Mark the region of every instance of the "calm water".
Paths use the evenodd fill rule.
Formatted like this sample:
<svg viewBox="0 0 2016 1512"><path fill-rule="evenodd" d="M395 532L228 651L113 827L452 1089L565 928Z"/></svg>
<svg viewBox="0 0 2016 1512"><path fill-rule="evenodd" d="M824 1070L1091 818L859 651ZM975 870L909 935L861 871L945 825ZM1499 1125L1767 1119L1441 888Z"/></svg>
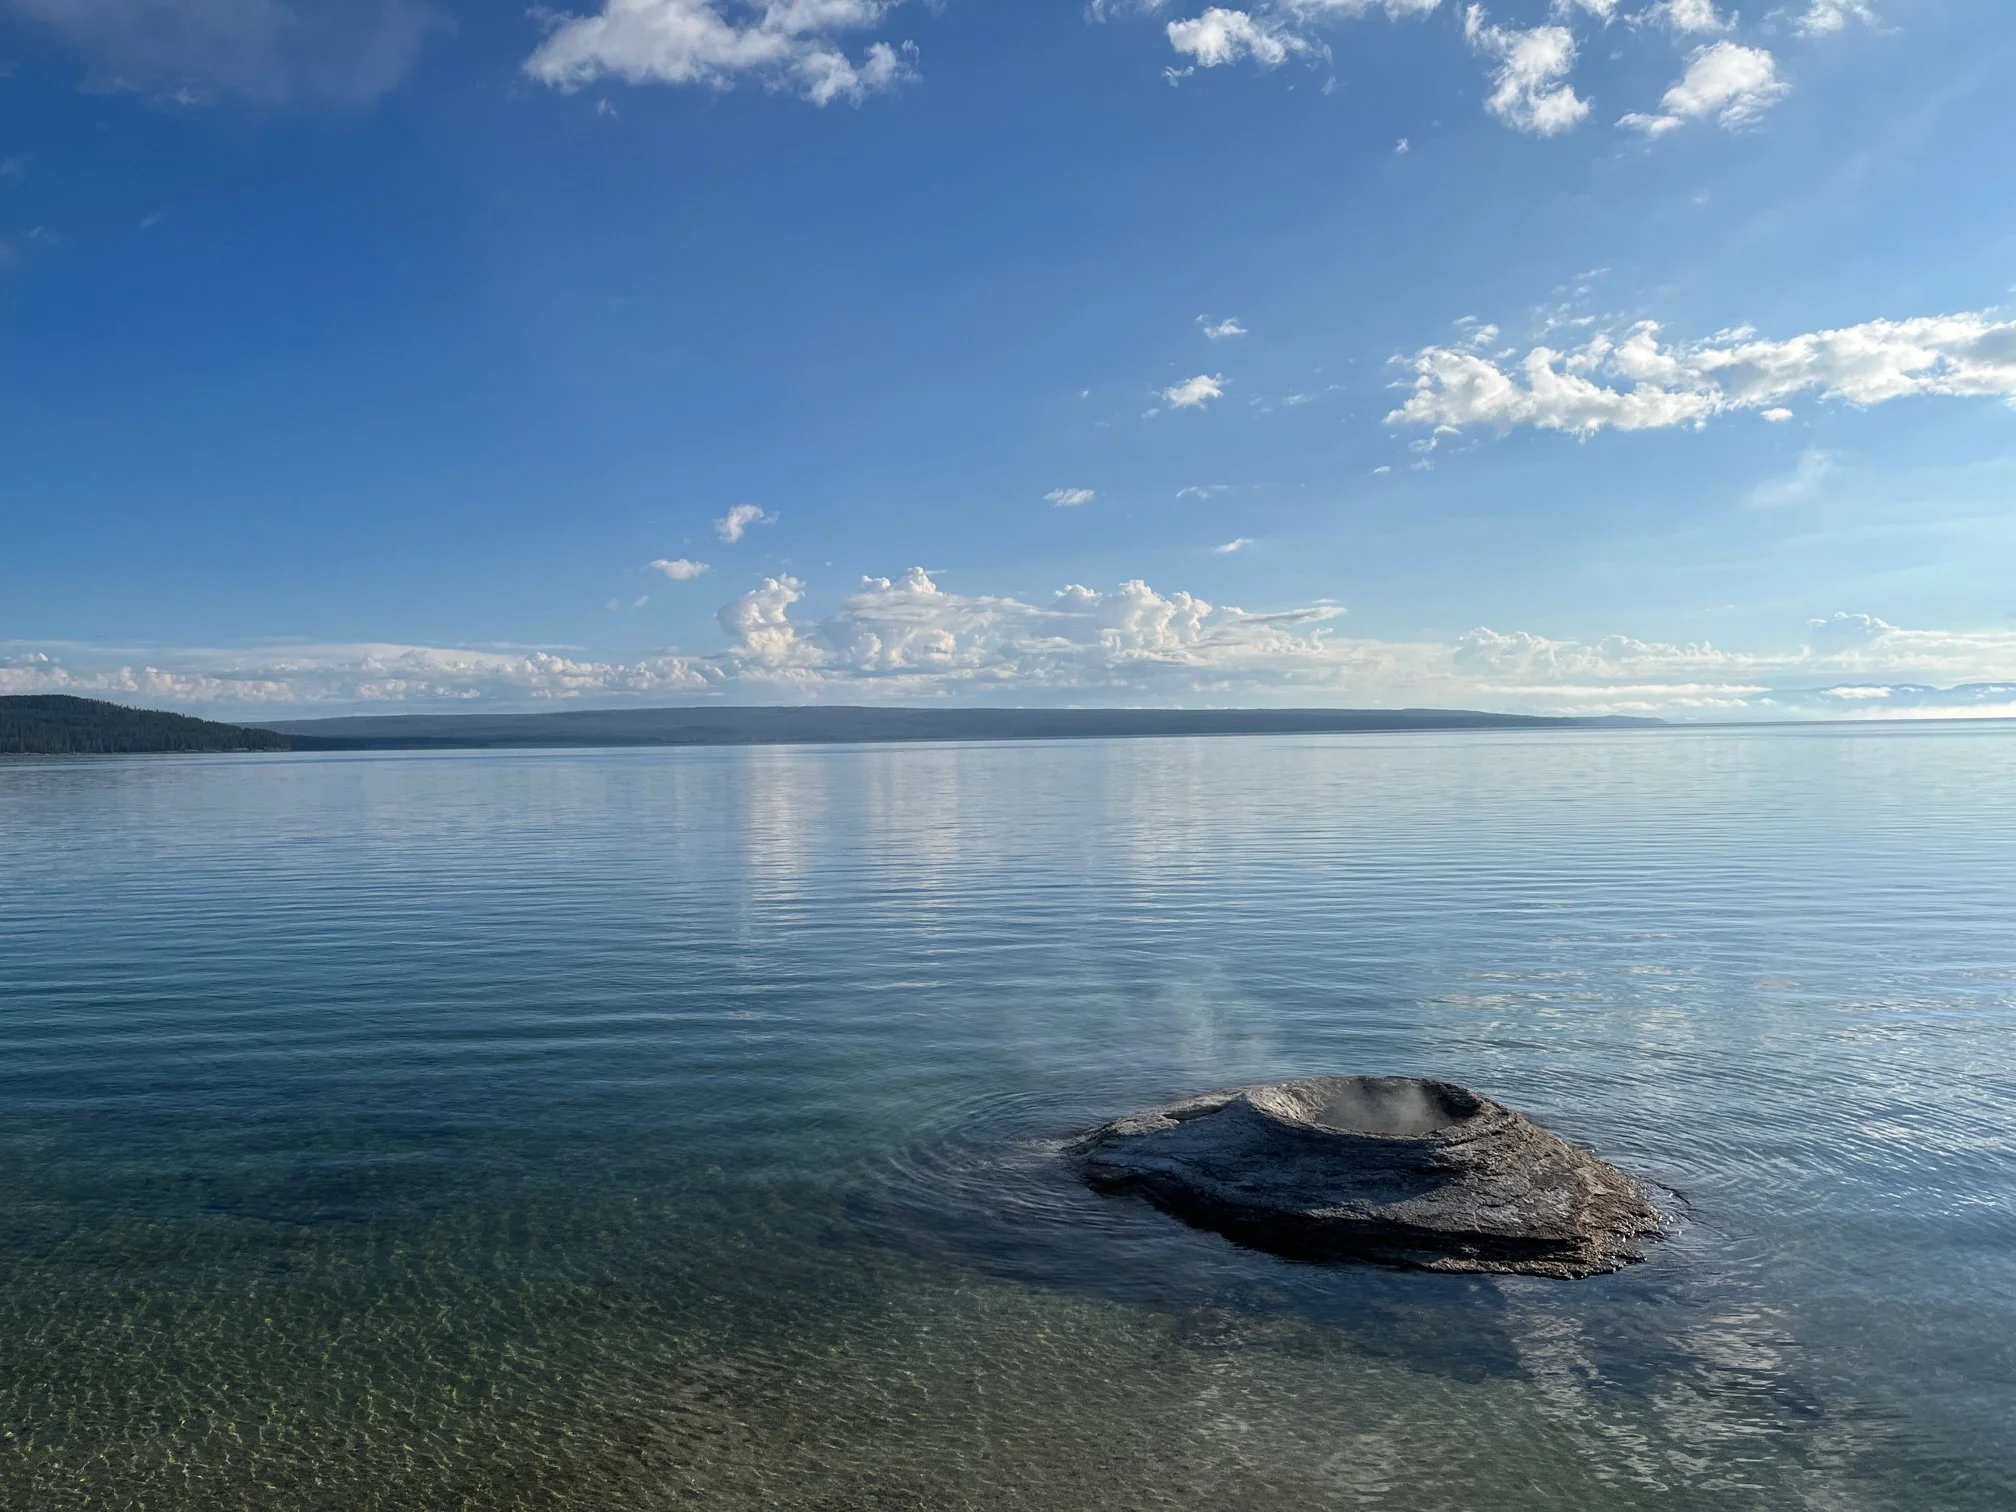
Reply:
<svg viewBox="0 0 2016 1512"><path fill-rule="evenodd" d="M2016 728L1292 737L1019 746L68 761L0 766L0 1502L8 1509L1253 1508L2006 1508L2016 1503ZM1107 1114L1230 1081L1321 1071L1434 1073L1496 1095L1660 1184L1679 1231L1641 1268L1581 1284L1293 1266L1073 1187L1054 1161L1056 1139Z"/></svg>

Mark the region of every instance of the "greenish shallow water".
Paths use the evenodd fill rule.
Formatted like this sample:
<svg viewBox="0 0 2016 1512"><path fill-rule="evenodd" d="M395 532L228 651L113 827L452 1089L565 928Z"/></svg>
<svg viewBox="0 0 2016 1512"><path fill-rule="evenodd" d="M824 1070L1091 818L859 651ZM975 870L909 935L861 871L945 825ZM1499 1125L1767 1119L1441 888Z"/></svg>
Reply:
<svg viewBox="0 0 2016 1512"><path fill-rule="evenodd" d="M9 1508L1276 1508L2005 1508L2016 1503L2016 729L1890 728L1192 740L1011 746L84 760L0 766L0 1505ZM1678 1232L1640 1268L1580 1284L1287 1264L1076 1188L1054 1158L1059 1138L1110 1113L1227 1082L1318 1071L1435 1073L1493 1094L1661 1184Z"/></svg>

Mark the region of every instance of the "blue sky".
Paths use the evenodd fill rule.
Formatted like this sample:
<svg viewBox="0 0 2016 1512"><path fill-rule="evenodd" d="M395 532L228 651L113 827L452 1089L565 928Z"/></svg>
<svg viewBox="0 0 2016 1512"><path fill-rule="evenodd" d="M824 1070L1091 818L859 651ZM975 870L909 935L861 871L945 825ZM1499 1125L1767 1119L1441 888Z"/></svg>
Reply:
<svg viewBox="0 0 2016 1512"><path fill-rule="evenodd" d="M401 0L0 0L0 691L72 691L228 715L690 701L1439 705L1700 718L2016 711L2016 95L2016 11L1981 0L1803 0L1738 9L1701 0L1254 0L1245 10L1163 0L605 0L549 11Z"/></svg>

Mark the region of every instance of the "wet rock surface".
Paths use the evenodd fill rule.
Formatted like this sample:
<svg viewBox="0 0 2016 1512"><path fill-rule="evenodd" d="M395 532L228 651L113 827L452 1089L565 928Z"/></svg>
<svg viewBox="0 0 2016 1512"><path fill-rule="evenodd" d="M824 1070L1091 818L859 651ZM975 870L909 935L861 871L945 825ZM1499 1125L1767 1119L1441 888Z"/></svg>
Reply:
<svg viewBox="0 0 2016 1512"><path fill-rule="evenodd" d="M1137 1193L1184 1220L1261 1249L1308 1259L1354 1259L1438 1271L1530 1274L1567 1279L1611 1272L1642 1258L1639 1242L1660 1232L1660 1217L1636 1180L1503 1105L1451 1083L1413 1078L1331 1076L1216 1091L1114 1120L1091 1131L1067 1148L1087 1182L1101 1191Z"/></svg>

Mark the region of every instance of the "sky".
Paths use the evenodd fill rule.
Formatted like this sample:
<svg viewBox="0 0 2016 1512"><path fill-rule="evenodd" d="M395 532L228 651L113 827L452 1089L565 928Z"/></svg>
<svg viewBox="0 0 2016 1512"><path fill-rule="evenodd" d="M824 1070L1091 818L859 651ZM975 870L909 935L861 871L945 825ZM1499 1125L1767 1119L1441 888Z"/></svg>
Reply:
<svg viewBox="0 0 2016 1512"><path fill-rule="evenodd" d="M1244 0L570 0L528 8L433 0L0 0L0 693L67 692L226 717L709 702L1438 707L1686 719L2016 715L2016 6L1997 0Z"/></svg>

